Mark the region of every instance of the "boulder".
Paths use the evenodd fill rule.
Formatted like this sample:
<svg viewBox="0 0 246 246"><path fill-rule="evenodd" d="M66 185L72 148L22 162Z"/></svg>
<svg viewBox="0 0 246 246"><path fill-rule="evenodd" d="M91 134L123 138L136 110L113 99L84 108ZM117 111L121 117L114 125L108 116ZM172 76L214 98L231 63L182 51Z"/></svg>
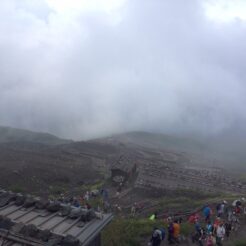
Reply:
<svg viewBox="0 0 246 246"><path fill-rule="evenodd" d="M1 229L10 230L13 226L14 224L11 220L11 219L3 217L4 216L0 216L0 227Z"/></svg>
<svg viewBox="0 0 246 246"><path fill-rule="evenodd" d="M60 244L62 246L79 246L80 244L79 240L76 238L70 235L68 235L64 238L63 239Z"/></svg>
<svg viewBox="0 0 246 246"><path fill-rule="evenodd" d="M71 206L67 205L62 205L60 211L59 215L65 217L63 216L68 216L70 213L72 209Z"/></svg>
<svg viewBox="0 0 246 246"><path fill-rule="evenodd" d="M29 208L35 205L35 199L31 196L27 196L23 206L25 208Z"/></svg>
<svg viewBox="0 0 246 246"><path fill-rule="evenodd" d="M16 200L15 201L15 205L18 206L22 206L24 203L26 199L26 197L21 194L17 194Z"/></svg>
<svg viewBox="0 0 246 246"><path fill-rule="evenodd" d="M41 229L37 236L38 239L40 239L45 242L48 242L51 236L52 236L52 232L51 234L50 230L44 230L42 231Z"/></svg>
<svg viewBox="0 0 246 246"><path fill-rule="evenodd" d="M8 193L4 193L0 198L0 207L3 207L7 205L11 202L15 201L17 196L16 194L11 192L6 192Z"/></svg>
<svg viewBox="0 0 246 246"><path fill-rule="evenodd" d="M50 202L48 206L47 205L47 210L50 212L58 212L60 210L61 206L62 205L58 202Z"/></svg>
<svg viewBox="0 0 246 246"><path fill-rule="evenodd" d="M20 233L24 235L25 236L36 238L39 232L38 228L34 225L30 224L31 225L26 225L21 229Z"/></svg>
<svg viewBox="0 0 246 246"><path fill-rule="evenodd" d="M69 216L71 219L75 219L80 217L82 213L82 212L81 208L73 208L70 213Z"/></svg>
<svg viewBox="0 0 246 246"><path fill-rule="evenodd" d="M15 233L20 233L23 229L25 226L23 223L19 223L15 224L12 228L12 231Z"/></svg>
<svg viewBox="0 0 246 246"><path fill-rule="evenodd" d="M37 199L35 203L35 207L38 209L44 209L48 207L49 203L49 201L45 199Z"/></svg>
<svg viewBox="0 0 246 246"><path fill-rule="evenodd" d="M55 246L60 245L61 242L63 238L61 236L53 235L52 234L52 238L51 236L46 244L46 246Z"/></svg>

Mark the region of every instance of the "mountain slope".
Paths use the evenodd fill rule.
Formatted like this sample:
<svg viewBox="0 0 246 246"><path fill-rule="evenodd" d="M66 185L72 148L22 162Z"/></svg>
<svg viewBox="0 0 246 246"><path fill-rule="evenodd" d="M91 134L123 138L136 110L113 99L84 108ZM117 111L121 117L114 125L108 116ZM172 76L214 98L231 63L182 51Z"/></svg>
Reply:
<svg viewBox="0 0 246 246"><path fill-rule="evenodd" d="M32 131L7 127L0 126L0 143L19 142L27 142L40 143L50 145L55 145L71 143L73 141L69 140L61 139L51 134L45 133L34 132Z"/></svg>
<svg viewBox="0 0 246 246"><path fill-rule="evenodd" d="M129 133L117 134L110 137L96 140L97 141L105 142L106 143L117 144L121 143L126 145L130 145L147 148L154 149L166 149L178 151L184 151L192 153L194 152L197 153L201 153L204 151L205 147L201 142L188 138L183 138L179 137L153 133L145 132L127 132Z"/></svg>
<svg viewBox="0 0 246 246"><path fill-rule="evenodd" d="M245 139L239 138L235 132L226 132L221 135L206 137L208 138L188 137L181 137L145 132L127 132L129 133L118 134L105 138L93 140L94 141L98 141L102 143L107 143L117 145L122 145L135 147L140 148L149 148L155 150L160 149L165 150L169 150L177 152L185 152L192 155L193 154L201 159L206 159L215 160L228 167L233 163L234 167L241 167L245 168L245 163L246 155L244 149L245 143L246 143Z"/></svg>

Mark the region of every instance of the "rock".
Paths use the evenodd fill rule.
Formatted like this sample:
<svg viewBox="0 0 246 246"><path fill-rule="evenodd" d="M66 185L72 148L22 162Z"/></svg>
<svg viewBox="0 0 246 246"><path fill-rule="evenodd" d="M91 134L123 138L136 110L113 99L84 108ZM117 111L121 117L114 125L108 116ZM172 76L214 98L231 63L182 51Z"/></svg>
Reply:
<svg viewBox="0 0 246 246"><path fill-rule="evenodd" d="M79 246L80 244L79 240L76 238L70 235L67 236L62 240L60 245L63 246Z"/></svg>
<svg viewBox="0 0 246 246"><path fill-rule="evenodd" d="M48 242L50 238L52 235L52 233L48 230L42 230L44 231L40 231L38 234L37 238L40 239L45 242Z"/></svg>
<svg viewBox="0 0 246 246"><path fill-rule="evenodd" d="M0 228L3 229L10 230L14 224L9 218L6 218L2 216L0 216Z"/></svg>
<svg viewBox="0 0 246 246"><path fill-rule="evenodd" d="M49 203L49 201L44 199L37 199L35 205L36 208L39 209L44 209L48 207Z"/></svg>
<svg viewBox="0 0 246 246"><path fill-rule="evenodd" d="M90 221L95 218L96 218L96 215L94 210L92 209L91 208L88 212L87 219L88 217L88 221Z"/></svg>
<svg viewBox="0 0 246 246"><path fill-rule="evenodd" d="M17 196L15 193L8 192L4 194L0 197L0 207L3 207L7 205L11 202L15 201Z"/></svg>
<svg viewBox="0 0 246 246"><path fill-rule="evenodd" d="M22 234L25 236L34 237L34 238L37 237L37 236L39 232L38 228L34 225L30 224L31 225L27 225L22 228L20 232Z"/></svg>
<svg viewBox="0 0 246 246"><path fill-rule="evenodd" d="M32 196L28 196L25 201L23 207L25 208L29 208L35 205L35 200Z"/></svg>
<svg viewBox="0 0 246 246"><path fill-rule="evenodd" d="M90 209L91 210L82 210L81 215L81 221L85 222L89 222L90 221L94 218L96 218L96 216L94 210Z"/></svg>
<svg viewBox="0 0 246 246"><path fill-rule="evenodd" d="M73 208L70 213L69 217L72 219L75 219L80 217L82 213L82 212L81 208Z"/></svg>
<svg viewBox="0 0 246 246"><path fill-rule="evenodd" d="M72 209L71 206L67 205L62 205L60 211L59 215L65 217L63 216L68 216L70 213Z"/></svg>
<svg viewBox="0 0 246 246"><path fill-rule="evenodd" d="M15 205L18 206L22 206L24 203L26 199L26 197L21 194L17 194L16 200L15 201Z"/></svg>
<svg viewBox="0 0 246 246"><path fill-rule="evenodd" d="M50 212L58 212L60 210L61 206L62 205L58 202L50 202L48 206L47 205L47 210Z"/></svg>
<svg viewBox="0 0 246 246"><path fill-rule="evenodd" d="M10 193L4 190L1 190L0 197L0 199L5 197Z"/></svg>
<svg viewBox="0 0 246 246"><path fill-rule="evenodd" d="M60 236L52 235L51 239L50 237L46 245L47 246L55 246L60 245L61 242L63 238Z"/></svg>
<svg viewBox="0 0 246 246"><path fill-rule="evenodd" d="M81 228L85 226L86 223L82 221L83 222L79 222L77 226L77 227Z"/></svg>
<svg viewBox="0 0 246 246"><path fill-rule="evenodd" d="M15 224L12 228L12 231L16 233L20 233L21 231L21 229L22 231L25 226L23 223L19 223Z"/></svg>

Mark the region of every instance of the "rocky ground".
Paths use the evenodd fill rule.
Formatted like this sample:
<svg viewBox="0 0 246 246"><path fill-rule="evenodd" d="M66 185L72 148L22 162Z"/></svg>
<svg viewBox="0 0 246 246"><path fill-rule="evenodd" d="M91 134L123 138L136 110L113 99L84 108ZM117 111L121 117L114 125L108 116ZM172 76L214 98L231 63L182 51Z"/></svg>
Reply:
<svg viewBox="0 0 246 246"><path fill-rule="evenodd" d="M139 205L138 218L142 219L147 218L154 211L166 214L189 210L201 205L209 199L222 199L222 195L240 196L246 193L246 185L244 180L240 180L238 176L231 173L221 167L217 168L214 161L196 157L192 154L171 149L155 148L151 145L142 146L134 144L123 143L111 139L82 142L60 142L52 137L52 144L47 144L47 139L43 142L36 142L24 141L23 137L15 142L12 137L10 142L3 141L0 145L0 186L17 192L32 193L42 196L54 195L58 196L62 193L81 194L82 190L91 189L96 184L108 188L114 212L121 218L128 218L132 206L135 202ZM120 155L126 155L128 160L137 164L137 172L133 179L123 185L121 193L117 194L119 184L113 184L110 180L110 169ZM244 236L241 229L239 233L233 240ZM120 207L120 212L117 207Z"/></svg>

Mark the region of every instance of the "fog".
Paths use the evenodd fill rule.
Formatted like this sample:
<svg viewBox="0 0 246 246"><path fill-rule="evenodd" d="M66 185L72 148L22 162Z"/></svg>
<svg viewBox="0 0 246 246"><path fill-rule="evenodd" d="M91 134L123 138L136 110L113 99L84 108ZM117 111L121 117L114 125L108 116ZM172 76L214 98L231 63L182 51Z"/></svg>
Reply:
<svg viewBox="0 0 246 246"><path fill-rule="evenodd" d="M236 129L245 130L246 114L245 106L246 102L246 55L246 22L242 13L232 11L235 6L246 12L245 1L235 1L234 6L227 1L221 1L221 13L214 4L217 1L173 0L104 0L89 0L60 1L54 0L0 0L0 124L15 127L48 132L67 138L86 139L104 136L114 133L140 130L172 134L212 136Z"/></svg>

